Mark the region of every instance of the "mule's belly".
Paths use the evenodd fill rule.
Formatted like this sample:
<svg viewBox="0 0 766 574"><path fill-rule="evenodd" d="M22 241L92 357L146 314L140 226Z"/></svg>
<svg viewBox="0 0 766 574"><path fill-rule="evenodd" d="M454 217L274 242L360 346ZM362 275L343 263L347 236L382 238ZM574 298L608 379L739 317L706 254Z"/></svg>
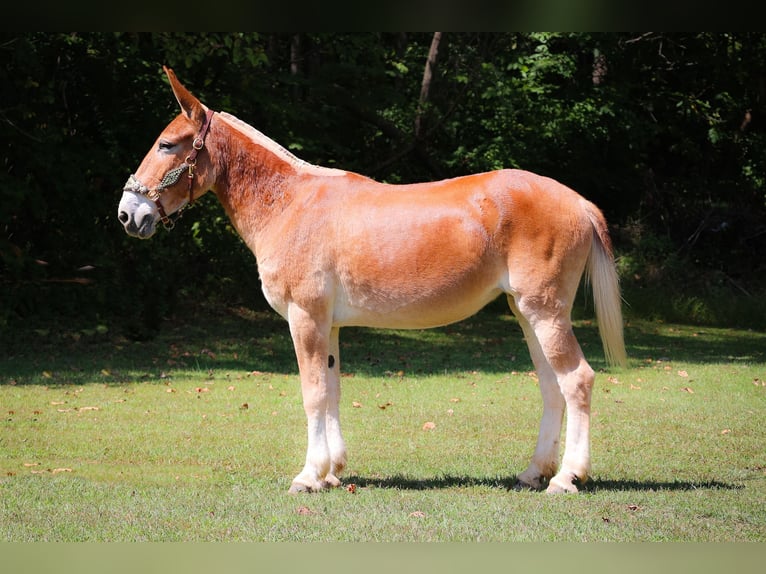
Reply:
<svg viewBox="0 0 766 574"><path fill-rule="evenodd" d="M475 314L499 295L502 291L497 290L486 293L483 297L446 306L421 306L414 304L386 312L380 312L373 309L366 309L343 306L336 307L333 324L337 326L356 326L395 329L423 329L441 326L457 322L467 318Z"/></svg>
<svg viewBox="0 0 766 574"><path fill-rule="evenodd" d="M421 286L417 281L389 289L366 289L338 290L333 307L333 323L338 326L361 326L400 329L416 329L436 327L460 321L475 314L503 292L499 281L488 278L481 280L452 281L438 286L431 285Z"/></svg>

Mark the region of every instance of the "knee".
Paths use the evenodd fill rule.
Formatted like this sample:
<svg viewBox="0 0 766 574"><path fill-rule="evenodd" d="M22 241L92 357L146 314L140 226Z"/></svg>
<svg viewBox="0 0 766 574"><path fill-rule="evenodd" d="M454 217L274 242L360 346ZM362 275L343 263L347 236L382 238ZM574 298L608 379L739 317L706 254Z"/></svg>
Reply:
<svg viewBox="0 0 766 574"><path fill-rule="evenodd" d="M586 407L590 405L592 390L595 379L595 372L586 361L582 360L576 369L563 377L560 381L561 390L568 404L574 403L580 406Z"/></svg>

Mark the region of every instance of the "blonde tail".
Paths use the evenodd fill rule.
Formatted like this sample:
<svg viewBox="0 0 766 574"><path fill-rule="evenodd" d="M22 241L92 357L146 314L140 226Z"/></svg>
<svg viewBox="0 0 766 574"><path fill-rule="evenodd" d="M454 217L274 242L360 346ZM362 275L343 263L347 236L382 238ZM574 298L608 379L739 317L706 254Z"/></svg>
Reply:
<svg viewBox="0 0 766 574"><path fill-rule="evenodd" d="M600 211L593 204L588 204L588 212L594 231L593 241L587 265L587 272L592 286L596 315L606 359L609 364L623 367L627 365L627 355L625 350L619 281L615 266L611 243L605 219Z"/></svg>

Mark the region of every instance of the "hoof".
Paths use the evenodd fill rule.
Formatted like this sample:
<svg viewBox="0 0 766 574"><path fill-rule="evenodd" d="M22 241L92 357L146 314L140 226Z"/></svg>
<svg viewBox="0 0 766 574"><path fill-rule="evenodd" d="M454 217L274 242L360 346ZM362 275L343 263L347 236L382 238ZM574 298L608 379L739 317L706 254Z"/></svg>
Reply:
<svg viewBox="0 0 766 574"><path fill-rule="evenodd" d="M339 478L337 478L334 474L330 473L325 478L323 482L323 488L336 488L341 486L341 482Z"/></svg>
<svg viewBox="0 0 766 574"><path fill-rule="evenodd" d="M318 492L327 488L328 484L325 482L318 482L314 485L309 485L303 482L293 481L290 488L288 492L291 494L314 493Z"/></svg>
<svg viewBox="0 0 766 574"><path fill-rule="evenodd" d="M566 478L557 476L552 478L546 492L548 494L579 493L576 483L580 481L575 475L568 480Z"/></svg>
<svg viewBox="0 0 766 574"><path fill-rule="evenodd" d="M319 482L312 486L298 481L293 481L289 490L289 494L309 493L313 493L341 486L341 483L339 479L333 475L328 474L323 481Z"/></svg>
<svg viewBox="0 0 766 574"><path fill-rule="evenodd" d="M546 494L558 494L577 493L578 489L574 485L558 486L560 485L551 484L546 490Z"/></svg>
<svg viewBox="0 0 766 574"><path fill-rule="evenodd" d="M289 489L289 494L293 494L312 493L317 491L304 484L300 483L295 483L294 481Z"/></svg>
<svg viewBox="0 0 766 574"><path fill-rule="evenodd" d="M513 486L513 490L518 492L525 491L538 491L542 489L542 487L539 483L536 485L520 480L517 480Z"/></svg>

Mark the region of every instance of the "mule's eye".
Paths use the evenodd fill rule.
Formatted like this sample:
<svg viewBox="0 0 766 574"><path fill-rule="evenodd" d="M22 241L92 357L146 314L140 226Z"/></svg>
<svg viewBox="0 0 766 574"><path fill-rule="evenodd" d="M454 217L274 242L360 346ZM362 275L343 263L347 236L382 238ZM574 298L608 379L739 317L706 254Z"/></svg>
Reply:
<svg viewBox="0 0 766 574"><path fill-rule="evenodd" d="M169 150L176 146L175 145L175 144L169 141L165 140L161 140L158 145L159 149L165 151L165 150Z"/></svg>

